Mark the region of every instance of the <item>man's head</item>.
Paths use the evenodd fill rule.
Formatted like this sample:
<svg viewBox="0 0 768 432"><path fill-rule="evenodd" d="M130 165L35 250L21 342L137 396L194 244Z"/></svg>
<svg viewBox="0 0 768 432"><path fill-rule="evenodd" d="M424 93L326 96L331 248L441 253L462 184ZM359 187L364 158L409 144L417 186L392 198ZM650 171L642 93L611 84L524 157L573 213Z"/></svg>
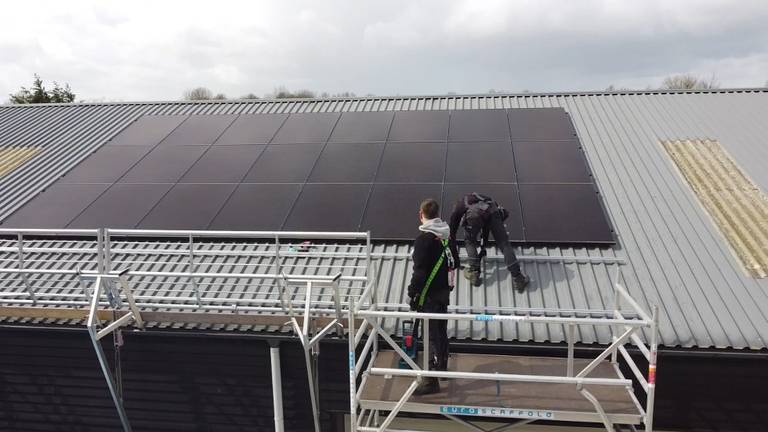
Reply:
<svg viewBox="0 0 768 432"><path fill-rule="evenodd" d="M419 215L421 222L423 223L428 220L437 218L439 215L439 211L440 211L438 202L433 199L430 198L423 200L420 206Z"/></svg>

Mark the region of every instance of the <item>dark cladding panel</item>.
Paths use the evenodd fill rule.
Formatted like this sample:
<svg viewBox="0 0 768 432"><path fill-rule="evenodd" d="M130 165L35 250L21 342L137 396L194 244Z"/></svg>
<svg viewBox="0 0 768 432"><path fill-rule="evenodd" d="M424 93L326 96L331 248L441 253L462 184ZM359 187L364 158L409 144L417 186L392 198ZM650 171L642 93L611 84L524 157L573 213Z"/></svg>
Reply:
<svg viewBox="0 0 768 432"><path fill-rule="evenodd" d="M94 201L108 188L109 184L55 184L12 215L2 223L4 228L64 228L79 214Z"/></svg>
<svg viewBox="0 0 768 432"><path fill-rule="evenodd" d="M111 187L94 202L79 216L73 222L69 224L67 228L85 228L89 229L100 228L119 228L128 229L135 228L139 222L169 190L173 186L170 184L116 184Z"/></svg>
<svg viewBox="0 0 768 432"><path fill-rule="evenodd" d="M190 169L180 181L186 183L239 183L263 151L265 145L239 145L237 146L211 146L206 152Z"/></svg>
<svg viewBox="0 0 768 432"><path fill-rule="evenodd" d="M509 140L510 136L506 110L490 109L482 109L480 110L464 110L452 111L450 115L449 138L450 141L498 141Z"/></svg>
<svg viewBox="0 0 768 432"><path fill-rule="evenodd" d="M591 183L592 179L587 169L584 155L576 140L569 141L513 141L513 148L516 162L518 181L522 183Z"/></svg>
<svg viewBox="0 0 768 432"><path fill-rule="evenodd" d="M357 231L369 192L370 185L364 184L308 184L304 187L283 228L292 231Z"/></svg>
<svg viewBox="0 0 768 432"><path fill-rule="evenodd" d="M328 142L371 142L386 141L393 116L393 112L347 112L342 114Z"/></svg>
<svg viewBox="0 0 768 432"><path fill-rule="evenodd" d="M149 146L132 146L103 146L84 161L79 164L62 178L60 182L67 183L111 183L116 181L124 174L145 155L153 148Z"/></svg>
<svg viewBox="0 0 768 432"><path fill-rule="evenodd" d="M221 208L236 186L231 184L177 184L170 190L139 224L138 228L143 229L206 229Z"/></svg>
<svg viewBox="0 0 768 432"><path fill-rule="evenodd" d="M187 116L143 116L127 127L110 141L109 140L108 145L128 145L151 146L156 145L165 138L187 118Z"/></svg>
<svg viewBox="0 0 768 432"><path fill-rule="evenodd" d="M388 138L389 141L405 141L409 142L430 141L446 141L448 135L449 111L397 111L394 116L394 120Z"/></svg>
<svg viewBox="0 0 768 432"><path fill-rule="evenodd" d="M250 183L302 183L306 180L323 148L323 144L294 144L292 145L269 145L253 166L243 181Z"/></svg>
<svg viewBox="0 0 768 432"><path fill-rule="evenodd" d="M207 148L206 146L159 146L149 153L126 174L120 181L122 183L173 183L179 180L192 165L197 161Z"/></svg>
<svg viewBox="0 0 768 432"><path fill-rule="evenodd" d="M516 182L514 159L512 147L509 142L450 142L448 148L446 182L459 183L477 183Z"/></svg>
<svg viewBox="0 0 768 432"><path fill-rule="evenodd" d="M420 203L425 199L432 198L439 201L441 193L442 186L437 184L376 184L368 203L360 230L370 230L373 238L393 240L413 240L419 232L418 227L420 223L418 215Z"/></svg>
<svg viewBox="0 0 768 432"><path fill-rule="evenodd" d="M508 210L510 214L508 218L505 222L510 241L519 242L524 241L523 222L522 213L516 184L445 184L443 193L442 208L442 217L446 222L450 222L450 218L453 211L458 200L461 200L467 194L475 192L481 194L489 196L495 200L502 206ZM459 238L464 239L464 232L463 228L459 230Z"/></svg>
<svg viewBox="0 0 768 432"><path fill-rule="evenodd" d="M339 117L340 113L300 113L290 115L271 142L278 144L303 143L322 143L326 142L332 131Z"/></svg>
<svg viewBox="0 0 768 432"><path fill-rule="evenodd" d="M222 230L242 230L271 231L280 229L301 189L301 184L244 184L239 185L226 204L210 225L209 229Z"/></svg>
<svg viewBox="0 0 768 432"><path fill-rule="evenodd" d="M570 118L562 108L530 108L526 109L510 109L508 112L512 140L570 140L576 138L576 133L571 122Z"/></svg>
<svg viewBox="0 0 768 432"><path fill-rule="evenodd" d="M331 182L340 183L347 182L365 182L370 183L374 178L384 147L384 143L328 143L322 152L308 180L315 183Z"/></svg>
<svg viewBox="0 0 768 432"><path fill-rule="evenodd" d="M245 114L239 116L219 138L214 144L219 145L256 144L265 144L269 142L288 116L288 114Z"/></svg>
<svg viewBox="0 0 768 432"><path fill-rule="evenodd" d="M442 183L445 171L445 160L447 148L447 144L434 142L429 143L403 142L394 143L389 142L386 146L376 179L377 182L410 183L416 183L420 182L427 183L435 182Z"/></svg>
<svg viewBox="0 0 768 432"><path fill-rule="evenodd" d="M529 185L531 184L520 184L520 192L526 230L526 239L530 242L571 243L615 243L613 235L600 203L598 195L591 184Z"/></svg>
<svg viewBox="0 0 768 432"><path fill-rule="evenodd" d="M192 115L166 138L160 145L205 145L212 144L237 117L234 115Z"/></svg>

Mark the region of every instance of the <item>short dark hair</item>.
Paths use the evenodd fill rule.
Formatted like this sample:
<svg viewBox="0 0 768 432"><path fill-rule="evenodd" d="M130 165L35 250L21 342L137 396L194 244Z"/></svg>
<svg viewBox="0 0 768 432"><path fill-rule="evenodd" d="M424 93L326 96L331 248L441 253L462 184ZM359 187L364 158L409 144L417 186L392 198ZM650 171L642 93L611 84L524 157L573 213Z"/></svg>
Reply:
<svg viewBox="0 0 768 432"><path fill-rule="evenodd" d="M433 199L429 198L422 201L420 205L420 210L424 217L428 219L433 219L438 217L440 208L438 202Z"/></svg>

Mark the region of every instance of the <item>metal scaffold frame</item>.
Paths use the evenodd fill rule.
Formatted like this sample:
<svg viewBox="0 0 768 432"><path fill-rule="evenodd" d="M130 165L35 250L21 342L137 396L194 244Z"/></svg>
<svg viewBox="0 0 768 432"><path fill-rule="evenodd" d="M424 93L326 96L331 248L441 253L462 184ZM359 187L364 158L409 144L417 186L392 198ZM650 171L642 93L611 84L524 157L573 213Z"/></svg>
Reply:
<svg viewBox="0 0 768 432"><path fill-rule="evenodd" d="M352 431L387 431L400 412L412 412L441 415L474 430L484 430L466 418L470 411L441 412L438 406L410 402L418 383L425 377L523 383L555 383L573 385L594 408L594 413L559 413L557 420L602 423L610 431L614 424L645 424L646 432L653 430L658 320L658 309L646 314L620 283L620 257L519 256L521 262L572 263L615 266L613 309L608 311L473 307L471 311L450 308L447 314L409 312L406 305L380 302L369 233L345 233L131 230L0 230L0 307L3 315L24 318L82 319L86 324L103 375L125 431L132 430L122 400L119 364L112 371L99 340L113 332L118 340L122 329L131 324L137 329L160 322L290 327L303 347L315 430L320 431L317 365L320 340L330 335L347 336L349 347L350 426ZM428 370L428 331L431 319L456 321L501 322L563 325L567 336L567 370L563 376L530 375ZM613 330L612 343L579 372L574 367L575 330L579 325L606 326ZM424 365L416 364L384 329L384 319L423 319ZM606 413L598 399L585 386L620 386L629 391L639 416ZM370 377L400 377L413 380L398 401L364 401L360 398ZM276 430L282 430L282 406L280 394L279 347L271 347ZM410 369L383 368L374 365L382 342L410 365ZM631 342L649 362L647 379L625 347ZM616 371L616 378L593 378L588 374L608 359ZM632 385L640 386L646 395L644 408L632 393ZM625 378L618 366L621 358L633 373L630 379ZM259 261L259 272L239 263L252 260ZM346 241L342 252L325 244ZM651 338L647 346L638 334L643 328ZM396 254L377 254L377 258L407 258ZM520 417L518 425L536 420Z"/></svg>

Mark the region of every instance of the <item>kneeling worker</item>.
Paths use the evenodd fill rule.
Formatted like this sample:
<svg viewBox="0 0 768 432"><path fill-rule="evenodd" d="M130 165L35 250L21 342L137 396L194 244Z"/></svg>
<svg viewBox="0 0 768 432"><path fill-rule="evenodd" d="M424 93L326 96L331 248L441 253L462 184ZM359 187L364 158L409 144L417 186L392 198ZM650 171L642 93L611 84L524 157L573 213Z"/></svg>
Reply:
<svg viewBox="0 0 768 432"><path fill-rule="evenodd" d="M413 273L408 289L410 310L428 313L446 313L451 289L449 282L449 269L453 269L455 263L448 244L450 230L449 226L439 218L439 204L433 199L426 199L420 204L419 217L422 224L418 227L421 232L415 239L413 251ZM447 320L429 320L429 370L447 371L448 353ZM439 392L440 388L438 379L430 377L422 380L413 394L421 395Z"/></svg>
<svg viewBox="0 0 768 432"><path fill-rule="evenodd" d="M509 240L504 221L509 215L508 211L490 197L477 193L470 193L457 201L450 219L450 233L451 243L455 244L457 232L460 225L464 227L465 233L465 246L469 261L468 267L464 272L465 277L475 286L480 285L480 276L481 260L485 255L485 247L490 232L493 236L497 247L502 250L506 265L512 276L515 289L522 293L530 281L529 277L522 274L519 263ZM478 235L482 240L480 253L478 251Z"/></svg>

